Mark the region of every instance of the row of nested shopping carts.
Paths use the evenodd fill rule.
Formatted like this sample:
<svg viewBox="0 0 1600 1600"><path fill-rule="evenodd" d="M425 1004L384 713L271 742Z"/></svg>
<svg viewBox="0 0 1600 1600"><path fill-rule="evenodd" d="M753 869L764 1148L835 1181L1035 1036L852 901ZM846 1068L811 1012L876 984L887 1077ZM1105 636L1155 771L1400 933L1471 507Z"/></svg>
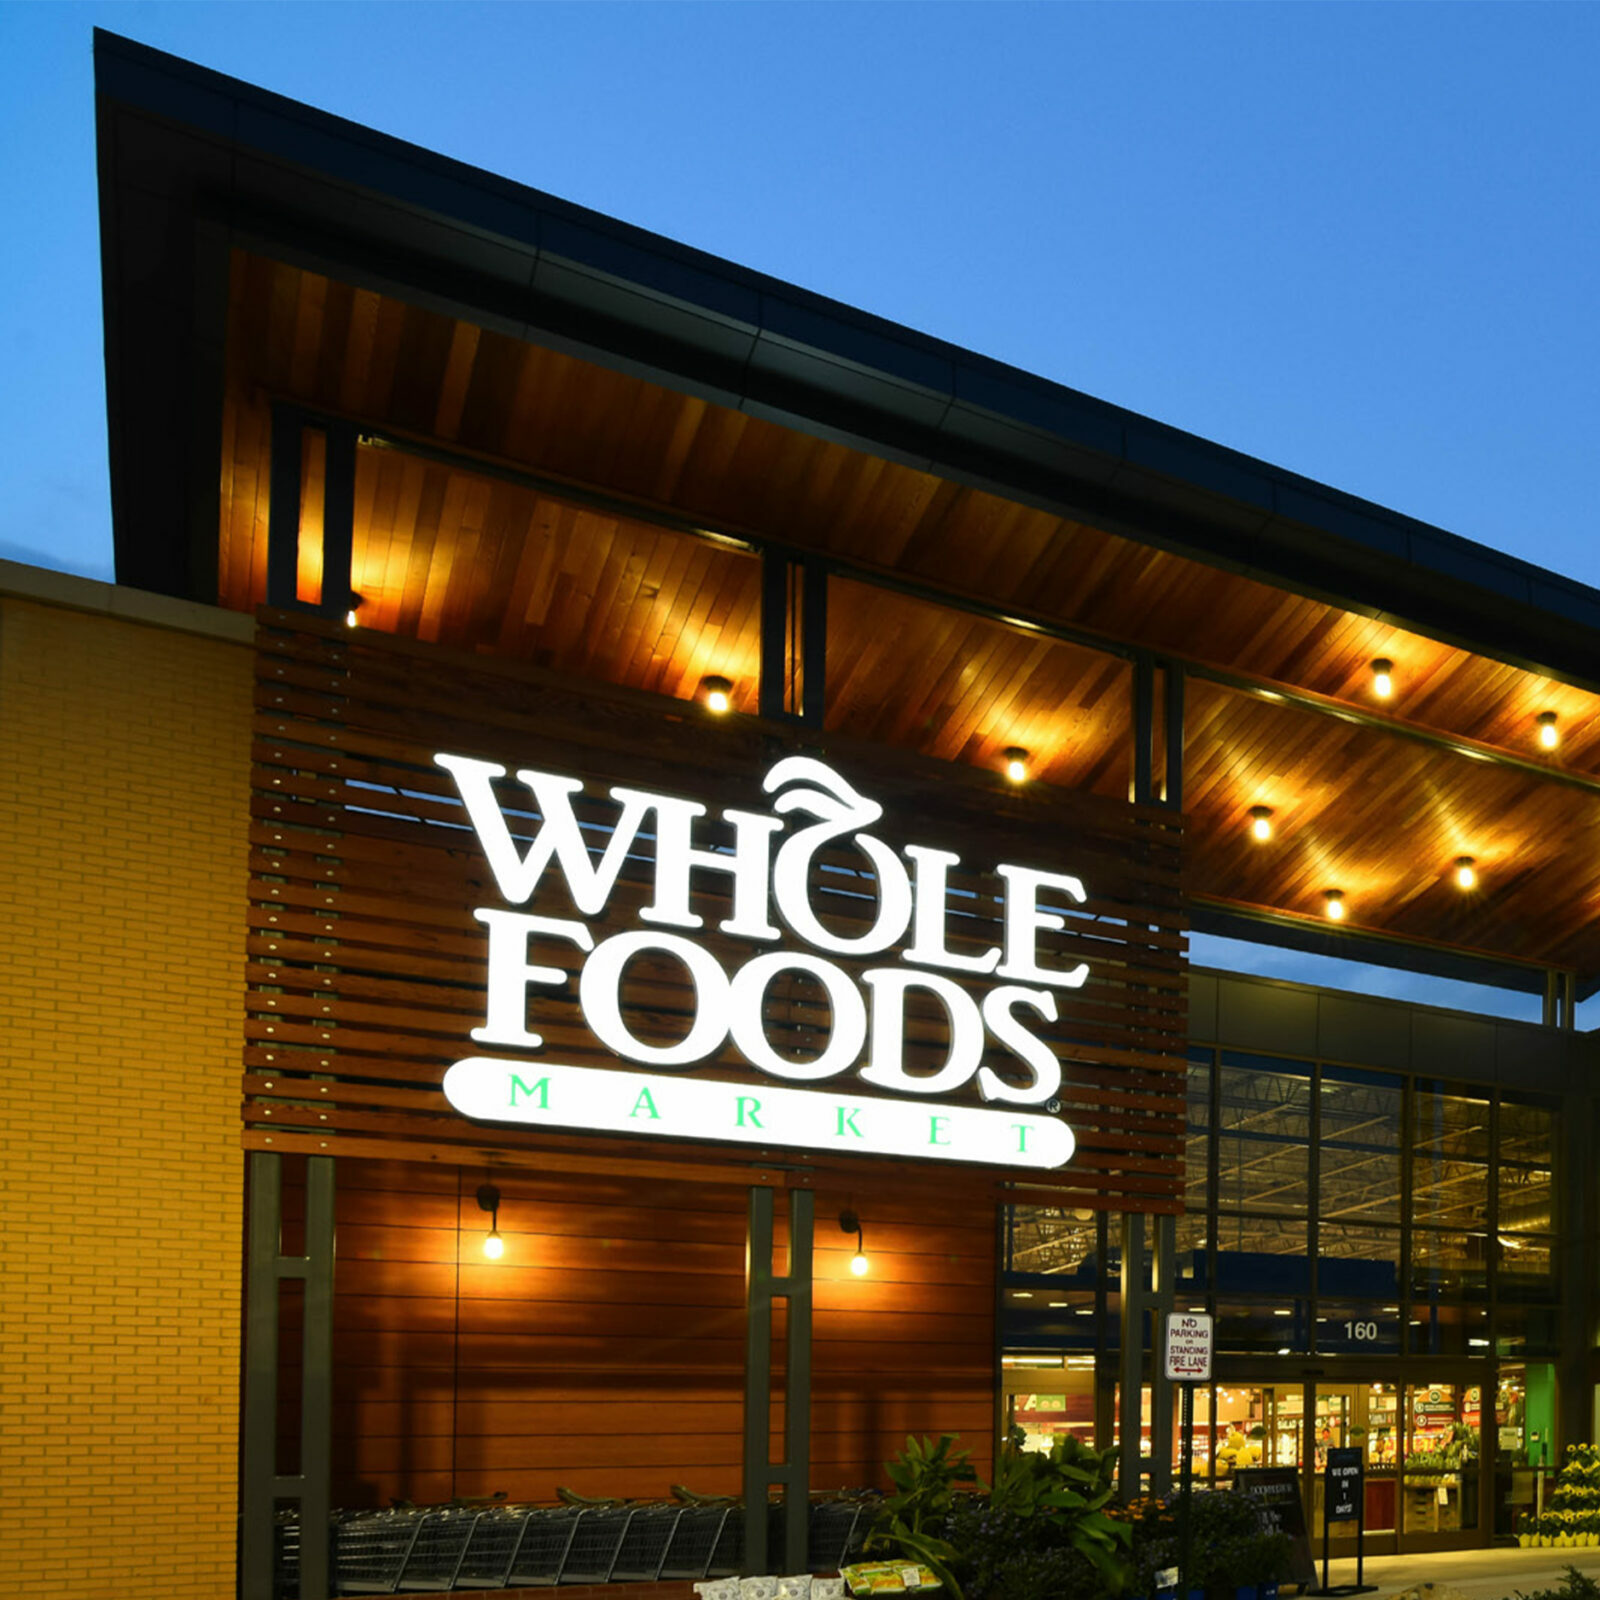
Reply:
<svg viewBox="0 0 1600 1600"><path fill-rule="evenodd" d="M433 1507L337 1513L330 1529L330 1590L339 1595L458 1591L731 1576L742 1570L746 1511L742 1503L716 1502L693 1504L610 1504L545 1508L506 1505ZM786 1563L784 1571L834 1572L859 1553L874 1511L873 1497L815 1500L810 1505L806 1561ZM274 1591L277 1600L299 1600L299 1514L285 1511L275 1524ZM782 1506L768 1506L769 1550L782 1550Z"/></svg>

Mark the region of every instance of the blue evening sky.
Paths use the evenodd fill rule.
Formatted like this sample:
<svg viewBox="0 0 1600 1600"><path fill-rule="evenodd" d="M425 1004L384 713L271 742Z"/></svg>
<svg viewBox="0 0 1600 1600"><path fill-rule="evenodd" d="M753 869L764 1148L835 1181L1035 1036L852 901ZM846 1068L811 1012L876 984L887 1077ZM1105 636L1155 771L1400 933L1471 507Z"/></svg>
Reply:
<svg viewBox="0 0 1600 1600"><path fill-rule="evenodd" d="M704 4L0 4L0 195L12 224L0 262L0 556L111 577L94 168L91 28L96 24L967 346L1600 586L1595 481L1600 413L1600 5L1536 3Z"/></svg>

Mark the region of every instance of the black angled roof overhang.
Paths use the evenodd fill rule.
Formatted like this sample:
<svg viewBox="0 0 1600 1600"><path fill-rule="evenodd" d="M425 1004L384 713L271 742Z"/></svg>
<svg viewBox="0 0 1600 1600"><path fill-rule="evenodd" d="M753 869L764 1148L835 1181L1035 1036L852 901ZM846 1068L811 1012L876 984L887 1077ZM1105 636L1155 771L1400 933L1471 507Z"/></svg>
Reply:
<svg viewBox="0 0 1600 1600"><path fill-rule="evenodd" d="M1064 387L100 30L95 45L112 489L118 581L189 598L213 600L227 251L241 245L755 414L1368 614L1515 664L1600 689L1600 593L1560 576Z"/></svg>

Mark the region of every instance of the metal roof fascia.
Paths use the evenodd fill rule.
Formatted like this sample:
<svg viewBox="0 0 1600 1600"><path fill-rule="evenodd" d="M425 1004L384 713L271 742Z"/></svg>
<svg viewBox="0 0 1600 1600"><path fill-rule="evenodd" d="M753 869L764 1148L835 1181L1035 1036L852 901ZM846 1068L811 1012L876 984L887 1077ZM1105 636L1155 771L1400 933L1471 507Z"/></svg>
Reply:
<svg viewBox="0 0 1600 1600"><path fill-rule="evenodd" d="M955 470L1004 490L1016 462L1069 478L1050 498L1068 507L1094 487L1122 502L1121 531L1145 539L1367 612L1415 615L1426 632L1445 631L1460 642L1529 664L1547 660L1554 644L1560 676L1592 674L1600 591L1116 406L664 238L109 33L95 30L96 92L302 168L369 189L401 206L533 246L546 279L558 263L633 296L636 308L649 301L752 331L755 343L746 373L746 409L866 443L880 439L895 458L938 472L948 456L988 455ZM1307 590L1307 542L1320 546L1313 589ZM1519 626L1504 614L1508 600L1528 613ZM1173 535L1172 512L1187 512L1183 532ZM633 324L612 307L619 338ZM728 382L726 345L715 387ZM1549 636L1551 622L1567 637L1565 649Z"/></svg>

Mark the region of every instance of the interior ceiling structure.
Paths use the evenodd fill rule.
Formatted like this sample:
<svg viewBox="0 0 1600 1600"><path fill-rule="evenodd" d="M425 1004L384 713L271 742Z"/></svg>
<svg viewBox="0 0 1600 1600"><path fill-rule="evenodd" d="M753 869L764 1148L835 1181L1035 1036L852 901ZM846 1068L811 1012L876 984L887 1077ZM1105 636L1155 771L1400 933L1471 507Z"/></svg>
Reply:
<svg viewBox="0 0 1600 1600"><path fill-rule="evenodd" d="M286 399L454 454L449 461L369 446L357 456L354 586L363 598L360 623L468 649L501 651L683 698L710 672L731 678L738 710L755 710L760 543L774 542L919 589L915 600L836 575L830 589L826 725L952 759L995 766L1006 745L1028 748L1039 780L1124 793L1131 771L1129 649L1178 660L1188 674L1184 792L1192 843L1189 892L1201 903L1321 926L1327 890L1342 891L1348 928L1502 961L1600 975L1600 770L1600 697L1587 689L1163 549L253 253L232 253L218 578L220 603L248 609L264 599L271 402ZM305 456L306 519L314 523L319 467L313 443ZM1374 697L1371 662L1394 662L1393 699ZM1555 752L1538 747L1538 718L1554 712L1562 738ZM1273 840L1250 839L1249 811L1271 807ZM1463 893L1453 874L1459 857L1473 858L1479 883ZM600 490L626 509L583 503L583 490Z"/></svg>

